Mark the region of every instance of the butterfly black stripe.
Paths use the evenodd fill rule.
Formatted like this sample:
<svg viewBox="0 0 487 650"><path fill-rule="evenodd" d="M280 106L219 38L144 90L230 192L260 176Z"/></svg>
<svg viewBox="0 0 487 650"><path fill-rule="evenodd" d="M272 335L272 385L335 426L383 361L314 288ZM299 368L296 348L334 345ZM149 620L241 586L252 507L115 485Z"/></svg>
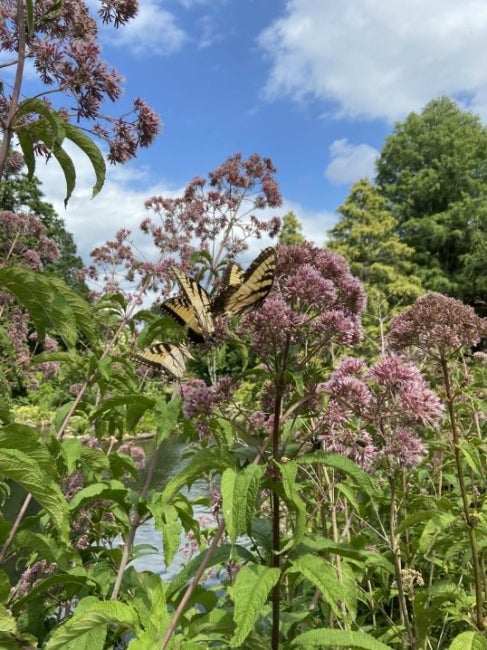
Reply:
<svg viewBox="0 0 487 650"><path fill-rule="evenodd" d="M232 261L226 271L227 284L215 298L212 304L212 314L217 315L243 315L259 307L270 291L274 281L277 262L277 256L274 248L268 247L258 255L245 272Z"/></svg>
<svg viewBox="0 0 487 650"><path fill-rule="evenodd" d="M166 343L157 343L145 348L133 355L133 359L142 365L155 369L160 370L174 379L178 380L182 378L185 372L187 359L192 358L188 348L184 344Z"/></svg>

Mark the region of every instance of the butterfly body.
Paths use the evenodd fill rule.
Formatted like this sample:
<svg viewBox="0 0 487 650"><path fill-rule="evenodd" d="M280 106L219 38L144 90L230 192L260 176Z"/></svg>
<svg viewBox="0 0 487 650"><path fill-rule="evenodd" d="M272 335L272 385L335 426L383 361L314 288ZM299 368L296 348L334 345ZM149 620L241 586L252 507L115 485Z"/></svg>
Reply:
<svg viewBox="0 0 487 650"><path fill-rule="evenodd" d="M274 248L270 247L263 250L245 271L235 261L230 261L225 270L222 280L222 288L212 299L201 285L178 269L172 270L181 290L181 294L167 299L161 306L161 311L172 318L185 329L190 342L200 344L210 341L215 333L215 318L223 315L228 316L243 315L258 308L271 290L276 272L277 256ZM187 345L178 343L157 343L142 350L133 357L138 363L160 370L174 379L179 380L184 376L187 360L193 358Z"/></svg>

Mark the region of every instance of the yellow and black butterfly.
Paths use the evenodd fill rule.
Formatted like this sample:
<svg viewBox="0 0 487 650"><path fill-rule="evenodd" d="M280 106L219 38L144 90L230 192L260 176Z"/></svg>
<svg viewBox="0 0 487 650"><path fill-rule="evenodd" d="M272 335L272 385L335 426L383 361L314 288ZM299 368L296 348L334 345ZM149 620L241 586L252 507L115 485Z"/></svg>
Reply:
<svg viewBox="0 0 487 650"><path fill-rule="evenodd" d="M170 316L177 322L185 328L189 339L195 343L202 343L210 339L214 331L214 324L212 315L210 298L207 292L194 280L188 277L177 269L172 270L182 290L182 296L178 296L170 298L162 303L161 310Z"/></svg>
<svg viewBox="0 0 487 650"><path fill-rule="evenodd" d="M187 359L193 358L186 345L182 344L168 343L157 343L145 348L133 355L133 359L142 365L155 369L160 370L174 379L178 380L182 378L185 372Z"/></svg>
<svg viewBox="0 0 487 650"><path fill-rule="evenodd" d="M274 248L268 247L257 256L245 272L234 262L230 262L223 276L223 289L215 296L211 307L214 316L225 314L229 316L245 314L259 307L270 291L274 281L277 262L277 256Z"/></svg>

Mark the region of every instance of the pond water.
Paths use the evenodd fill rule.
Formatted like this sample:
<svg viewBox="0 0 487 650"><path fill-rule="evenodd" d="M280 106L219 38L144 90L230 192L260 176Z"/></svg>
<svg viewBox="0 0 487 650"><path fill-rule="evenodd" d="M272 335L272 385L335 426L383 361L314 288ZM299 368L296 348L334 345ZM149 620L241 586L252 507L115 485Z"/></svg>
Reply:
<svg viewBox="0 0 487 650"><path fill-rule="evenodd" d="M148 570L163 575L164 579L171 580L178 572L187 559L180 550L169 567L165 567L162 548L162 534L155 529L154 523L151 518L138 528L135 539L135 544L145 544L155 547L155 551L135 560L130 564L140 571ZM162 491L168 483L187 463L187 459L183 458L185 444L180 438L173 438L163 442L158 451L158 460L153 477L151 490ZM208 495L208 484L203 481L196 481L188 495L191 500ZM146 450L146 469L148 466L152 449L152 441L142 441L137 443ZM208 509L198 505L194 505L194 515L204 517L209 515ZM147 473L147 469L141 470L140 485L144 483ZM188 540L183 532L181 543L182 548Z"/></svg>

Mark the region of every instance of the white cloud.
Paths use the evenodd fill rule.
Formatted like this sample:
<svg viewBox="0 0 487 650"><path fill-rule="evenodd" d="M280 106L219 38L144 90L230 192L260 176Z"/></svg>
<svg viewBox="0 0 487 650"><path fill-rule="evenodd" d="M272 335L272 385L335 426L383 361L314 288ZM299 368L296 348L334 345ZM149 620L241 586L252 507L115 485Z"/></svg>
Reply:
<svg viewBox="0 0 487 650"><path fill-rule="evenodd" d="M79 253L85 263L91 262L89 254L92 249L103 244L108 240L113 240L117 231L123 228L132 230L132 239L146 259L154 258L155 251L149 237L139 230L139 224L147 215L143 203L152 196L162 194L171 196L179 193L170 190L162 184L150 185L143 171L133 166L107 167L107 179L101 191L95 198L91 198L94 175L90 162L83 154L67 144L65 149L73 159L77 173L75 189L65 209L64 200L66 191L63 173L53 158L46 164L38 163L35 172L42 182L42 190L45 195L45 200L52 204L59 216L63 218L67 229L73 236Z"/></svg>
<svg viewBox="0 0 487 650"><path fill-rule="evenodd" d="M412 110L419 110L430 100L440 95L468 97L470 105L478 110L487 108L487 49L484 42L487 29L487 3L481 0L412 0L328 0L324 3L314 0L293 0L288 2L285 15L271 24L259 37L260 44L270 56L272 65L266 89L269 98L287 95L299 101L311 97L334 104L336 114L342 117L398 120Z"/></svg>
<svg viewBox="0 0 487 650"><path fill-rule="evenodd" d="M162 8L160 0L145 0L139 4L139 10L136 17L113 33L113 29L104 31L106 38L110 40L111 44L128 49L138 56L164 56L179 51L188 38L184 30L178 26L175 16L168 11Z"/></svg>
<svg viewBox="0 0 487 650"><path fill-rule="evenodd" d="M333 184L346 184L355 182L362 178L367 178L372 179L375 174L375 161L379 153L376 149L366 144L352 145L345 139L341 139L333 141L329 148L329 153L331 161L327 166L324 173L325 177Z"/></svg>

